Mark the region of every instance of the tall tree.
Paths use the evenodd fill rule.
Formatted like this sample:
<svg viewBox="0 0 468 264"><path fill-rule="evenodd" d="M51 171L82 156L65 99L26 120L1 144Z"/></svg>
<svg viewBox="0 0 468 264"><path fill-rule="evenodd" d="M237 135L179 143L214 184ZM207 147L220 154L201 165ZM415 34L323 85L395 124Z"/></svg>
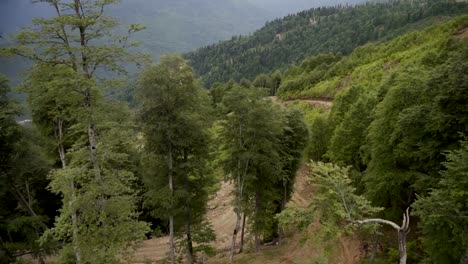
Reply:
<svg viewBox="0 0 468 264"><path fill-rule="evenodd" d="M252 223L253 232L258 246L261 234L268 236L274 227L273 216L279 207L284 203L283 198L289 195L290 184L297 169L297 163L301 156L306 132L305 126L297 112L287 112L274 105L269 98L263 97L262 91L235 85L225 92L222 103L222 118L219 122L220 155L225 173L236 183L236 200L235 204L236 216L236 225L233 231L231 250L231 262L235 253L237 245L237 235L241 232L240 251L243 247L243 236L245 227L242 220L243 216L248 215Z"/></svg>
<svg viewBox="0 0 468 264"><path fill-rule="evenodd" d="M461 145L460 149L448 152L447 157L448 161L444 162L445 170L441 172L442 178L436 188L432 189L429 195L417 199L413 206L416 209L415 214L421 218L420 226L425 236L423 242L425 251L428 253L430 261L441 263L465 263L468 257L468 232L467 228L468 224L468 209L467 205L468 197L468 142L464 141Z"/></svg>
<svg viewBox="0 0 468 264"><path fill-rule="evenodd" d="M150 159L160 170L156 173L152 170L145 180L151 199L161 200L155 203L162 205L169 220L170 250L170 257L171 263L175 263L175 247L174 236L180 226L175 222L181 215L184 223L183 227L187 243L188 259L191 264L195 261L191 226L202 221L208 197L207 192L210 182L210 176L207 169L209 138L208 129L210 125L210 114L208 96L197 83L192 69L182 58L175 56L163 56L159 64L151 66L142 73L139 83L139 96L142 107L140 111L140 119L146 143L144 148ZM162 190L155 190L163 178L168 182L168 188L169 199L162 201L159 194Z"/></svg>
<svg viewBox="0 0 468 264"><path fill-rule="evenodd" d="M131 46L128 35L120 36L113 34L117 21L104 15L106 8L117 1L112 0L100 1L96 0L90 1L75 0L71 1L53 0L44 0L55 12L55 16L49 19L38 18L33 21L33 25L19 32L16 36L17 46L4 50L8 53L25 57L50 69L61 71L60 75L51 77L55 82L63 84L70 81L60 77L72 78L75 82L67 88L69 93L75 93L81 98L80 119L75 125L78 130L86 133L86 141L79 137L73 146L73 153L68 167L61 149L60 154L63 170L57 170L51 176L52 180L51 187L53 191L64 195L64 205L54 229L49 233L61 239L68 237L63 227L76 220L73 212L77 212L81 221L77 224L81 234L71 236L75 261L80 263L92 260L95 264L113 259L117 261L116 254L128 248L127 242L141 239L146 229L145 225L136 221L136 214L133 207L134 197L132 190L126 187L133 178L127 170L117 171L123 165L109 161L115 155L119 155L119 149L105 142L115 131L104 128L106 120L98 113L101 101L100 92L110 84L97 77L97 72L125 72L122 62L135 61L137 57L128 53L127 48ZM105 246L95 247L97 241L92 242L93 237L102 232L110 232L113 236L102 236L106 241ZM142 29L140 25L132 25L129 30L129 34ZM122 155L116 160L125 163L126 155ZM97 131L100 126L104 131ZM91 203L96 206L90 208ZM62 183L65 178L67 183ZM75 193L78 197L74 198Z"/></svg>
<svg viewBox="0 0 468 264"><path fill-rule="evenodd" d="M14 119L19 112L18 107L8 97L9 88L6 79L0 76L0 177L0 198L2 202L0 213L0 263L9 263L19 256L29 252L38 259L40 263L45 263L43 258L47 251L49 244L39 245L38 240L44 230L48 228L50 220L47 215L52 211L57 209L54 196L43 190L48 182L46 176L51 167L51 161L46 157L46 153L40 144L44 139L40 137L37 131L29 124L18 125Z"/></svg>

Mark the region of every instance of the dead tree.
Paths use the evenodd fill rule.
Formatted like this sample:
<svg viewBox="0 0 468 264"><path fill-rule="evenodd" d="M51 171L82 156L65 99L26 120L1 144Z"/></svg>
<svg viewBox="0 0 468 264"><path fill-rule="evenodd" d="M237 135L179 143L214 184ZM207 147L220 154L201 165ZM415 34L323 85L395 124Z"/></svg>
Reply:
<svg viewBox="0 0 468 264"><path fill-rule="evenodd" d="M399 249L400 260L399 264L406 264L407 259L406 244L406 237L409 232L409 226L410 220L409 213L409 209L408 207L403 215L403 221L401 226L399 226L395 223L394 222L378 218L359 220L361 221L355 221L359 224L376 223L389 225L395 229L396 229L398 233Z"/></svg>

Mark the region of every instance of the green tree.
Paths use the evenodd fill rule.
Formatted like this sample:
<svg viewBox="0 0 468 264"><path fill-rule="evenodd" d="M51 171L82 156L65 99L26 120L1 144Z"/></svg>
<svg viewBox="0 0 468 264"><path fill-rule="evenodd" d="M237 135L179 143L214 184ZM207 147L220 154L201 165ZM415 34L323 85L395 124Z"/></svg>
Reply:
<svg viewBox="0 0 468 264"><path fill-rule="evenodd" d="M17 257L29 252L38 259L40 263L44 263L43 257L50 251L52 244L39 245L38 240L46 228L50 220L48 216L48 208L56 209L53 196L43 191L48 183L46 176L51 167L51 162L46 156L44 150L40 144L43 140L33 126L26 124L20 125L16 123L15 118L19 112L18 106L8 98L9 87L5 78L0 77L0 104L1 108L0 115L0 197L3 203L0 207L0 234L1 242L0 249L1 263L10 263Z"/></svg>
<svg viewBox="0 0 468 264"><path fill-rule="evenodd" d="M277 95L277 91L278 89L281 85L283 77L280 71L278 70L276 70L276 71L272 73L270 77L271 79L272 84L270 92L270 96L275 96Z"/></svg>
<svg viewBox="0 0 468 264"><path fill-rule="evenodd" d="M413 205L415 209L415 213L420 219L420 226L424 235L423 244L431 262L444 263L463 263L467 259L468 238L468 207L467 203L468 199L468 141L461 142L461 148L447 153L447 162L443 162L445 169L440 172L442 177L437 186L431 190L427 196L419 197Z"/></svg>
<svg viewBox="0 0 468 264"><path fill-rule="evenodd" d="M219 155L224 172L236 183L236 199L235 203L236 217L236 224L233 234L231 248L231 261L236 251L237 236L241 231L240 252L243 248L245 223L242 219L248 217L252 223L252 230L258 247L261 234L265 238L269 238L276 233L274 214L279 212L290 195L295 173L302 155L302 151L307 137L307 130L302 116L298 111L279 108L267 98L263 97L260 90L234 85L224 96L221 109L222 117L218 124Z"/></svg>
<svg viewBox="0 0 468 264"><path fill-rule="evenodd" d="M123 121L121 134L105 125L114 122L102 116L103 99L101 95L103 88L111 84L102 78L98 78L97 73L106 72L126 72L121 62L134 61L138 58L128 52L127 48L133 46L128 35L120 36L113 34L117 21L104 15L107 7L117 1L78 1L45 0L55 12L55 17L46 19L40 18L34 20L32 26L21 31L16 36L17 46L4 49L5 52L27 58L45 68L60 72L53 76L49 75L54 85L47 96L52 97L58 88L68 86L68 93L76 93L81 99L81 108L74 108L80 115L74 126L84 137L80 136L73 142L67 167L63 167L63 152L61 150L62 170L55 170L51 175L51 188L53 192L62 194L64 198L63 208L54 228L45 234L67 241L69 237L68 230L75 230L76 235L71 235L71 241L74 261L80 263L92 260L93 263L119 262L117 255L128 249L131 242L143 238L147 229L146 225L137 221L137 214L134 207L135 197L129 183L134 180L132 173L126 169L124 164L128 161L128 153L118 146L128 144L121 136L128 132L128 123ZM132 25L129 30L129 34L142 29L140 25ZM48 109L60 109L60 105L66 104L65 100L57 105ZM42 81L35 82L33 72L30 79L34 85ZM55 129L52 122L48 130ZM59 124L57 119L48 119ZM64 113L55 112L56 117ZM117 136L112 139L118 142L112 142L111 135ZM77 214L76 224L73 215Z"/></svg>
<svg viewBox="0 0 468 264"><path fill-rule="evenodd" d="M253 86L257 88L261 89L266 92L271 93L271 91L273 88L273 82L271 78L266 74L261 74L257 76L252 83Z"/></svg>
<svg viewBox="0 0 468 264"><path fill-rule="evenodd" d="M364 152L362 148L365 144L365 140L367 133L367 129L372 121L372 112L376 104L373 96L364 94L359 97L359 98L353 105L349 106L348 111L344 116L343 119L335 129L330 140L330 145L326 156L335 163L343 165L351 165L358 171L364 171L365 167Z"/></svg>
<svg viewBox="0 0 468 264"><path fill-rule="evenodd" d="M350 167L344 168L331 163L313 162L310 164L312 173L312 181L318 187L310 207L304 210L292 208L288 209L277 217L283 225L289 225L293 224L301 226L307 226L313 222L314 216L319 218L324 230L332 230L332 232L327 234L327 239L336 238L347 230L353 232L356 230L356 225L369 224L382 224L390 226L398 232L398 236L400 259L400 264L406 264L407 257L406 240L406 236L409 231L409 207L403 216L403 222L401 226L391 221L378 218L368 218L383 209L372 206L370 201L363 196L356 194L356 189L352 185L352 181L349 177L349 171Z"/></svg>
<svg viewBox="0 0 468 264"><path fill-rule="evenodd" d="M142 106L140 113L140 120L146 142L144 148L150 159L154 163L145 180L149 190L148 195L153 203L160 205L159 211L164 211L161 216L169 218L170 252L171 263L175 263L175 251L174 235L180 225L176 224L174 218L182 217L184 224L184 232L186 237L189 263L193 263L195 259L193 248L192 225L201 223L206 209L209 186L213 183L208 170L209 146L210 109L207 95L198 84L190 67L182 58L175 56L163 56L159 64L151 66L142 73L139 83L139 96ZM168 190L163 190L156 186L161 186L164 178L168 183ZM165 199L159 194L163 191L169 197Z"/></svg>
<svg viewBox="0 0 468 264"><path fill-rule="evenodd" d="M324 155L327 151L331 135L332 132L330 128L329 113L320 111L314 109L313 111L309 111L306 115L306 119L308 127L309 133L309 141L306 150L307 157L315 161L320 161L324 159Z"/></svg>

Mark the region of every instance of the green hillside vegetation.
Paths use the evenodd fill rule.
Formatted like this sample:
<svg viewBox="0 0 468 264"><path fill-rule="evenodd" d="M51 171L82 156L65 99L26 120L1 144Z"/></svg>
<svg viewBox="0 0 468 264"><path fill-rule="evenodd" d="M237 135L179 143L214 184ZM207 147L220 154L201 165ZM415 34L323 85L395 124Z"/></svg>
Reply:
<svg viewBox="0 0 468 264"><path fill-rule="evenodd" d="M349 56L342 58L331 55L321 55L308 59L299 67L294 66L285 73L285 80L278 91L284 98L310 96L335 98L331 112L309 110L307 116L311 140L307 150L309 156L315 160L329 161L342 166L350 166L350 176L359 193L365 195L375 205L385 208L380 216L399 222L404 209L413 205L422 231L422 238L422 247L431 261L439 263L457 263L466 255L467 241L466 219L468 194L466 186L459 177L467 172L466 167L461 161L466 155L466 136L468 132L467 106L468 94L468 49L467 40L468 16L464 16L441 25L431 27L422 31L409 33L386 43L368 45L359 48ZM306 72L307 67L318 61L325 62ZM303 82L304 78L311 78L294 89L292 84ZM323 76L320 80L314 82L313 76Z"/></svg>
<svg viewBox="0 0 468 264"><path fill-rule="evenodd" d="M263 74L257 76L253 82L242 80L241 85L272 93L276 88L279 97L286 101L297 100L304 113L309 132L309 143L305 150L306 156L312 160L330 162L343 167L350 179L341 184L352 184L356 194L367 198L373 205L384 209L378 214L383 218L399 223L404 210L409 207L413 209L412 217L416 216L420 233L411 236L409 244L414 252L409 253L409 261L420 260L423 252L428 260L440 263L457 263L466 255L467 241L466 219L468 194L460 176L467 172L461 161L466 154L466 136L468 132L467 106L468 98L468 16L464 15L444 23L438 23L423 30L411 32L383 43L372 43L359 47L348 56L336 55L329 53L306 58L299 66L292 65L283 74L276 72L270 76ZM350 219L338 214L331 216L322 209L321 219L327 230L336 230L326 235L329 239L338 236L342 221ZM302 222L295 217L304 216L306 224L312 221L314 213L284 213L280 220L289 223ZM235 83L231 81L225 84L216 84L210 89L214 102ZM312 108L302 100L333 101L333 108ZM326 204L329 199L313 201L312 206L328 207L337 205ZM389 261L393 258L386 248ZM325 187L323 195L329 195ZM334 219L335 223L324 219Z"/></svg>
<svg viewBox="0 0 468 264"><path fill-rule="evenodd" d="M359 47L351 54L345 57L332 54L322 54L305 59L299 66L293 65L284 72L281 84L278 89L278 95L284 99L316 97L334 98L341 90L345 90L357 84L364 89L375 90L385 77L414 63L420 64L422 60L430 60L435 59L443 44L449 38L456 33L450 23L443 26L434 26L421 31L412 32L384 43L373 43Z"/></svg>
<svg viewBox="0 0 468 264"><path fill-rule="evenodd" d="M221 255L232 263L245 263L244 253L257 252L267 247L279 252L298 246L310 252L318 263L341 263L332 257L333 247L351 251L343 241L349 238L359 245L350 249L360 253L359 260L376 252L381 263L447 263L466 263L468 256L468 161L468 14L436 22L441 14L464 12L466 3L422 2L397 2L350 7L323 8L301 13L335 11L356 19L343 24L340 15L321 20L311 28L319 29L322 25L347 25L362 18L350 14L369 11L369 21L387 24L392 29L377 37L385 41L357 47L359 41L367 42L370 38L347 42L340 38L349 33L346 28L333 39L328 31L321 34L348 51L316 49L317 53L281 72L281 66L255 76L253 69L238 82L215 83L209 90L204 89L190 63L179 56L165 55L158 64L151 64L133 48L137 44L127 41L144 28L134 23L125 35L115 34L118 23L101 11L119 0L46 1L55 17L36 19L32 27L19 31L8 47L0 49L1 55L29 57L32 66L25 74L19 89L27 94L32 121L15 122L22 111L10 96L11 90L7 78L0 78L0 263L23 263L25 254L43 264L52 255L55 263L135 263L141 243L165 256L167 262L210 263L217 249L229 249ZM142 65L144 69L137 80L127 85L138 92L132 107L107 95L109 89L123 85L128 64ZM283 263L298 261L293 251L271 260ZM224 204L212 206L209 202L218 188L226 193L217 198ZM219 229L228 230L228 242L216 237ZM376 242L365 250L359 247L371 238ZM227 220L232 224L216 228L216 220ZM296 39L298 50L307 50L300 39ZM143 240L166 235L152 244ZM356 263L352 252L342 256ZM209 216L218 206L224 213ZM291 236L298 239L286 247ZM420 23L411 23L414 14ZM389 39L407 30L413 31ZM288 238L288 228L295 231Z"/></svg>
<svg viewBox="0 0 468 264"><path fill-rule="evenodd" d="M189 60L199 75L203 77L205 85L210 86L216 82L225 82L231 79L238 81L243 78L252 79L260 73L270 73L278 69L284 69L292 63L298 63L312 55L317 55L322 53L349 54L357 47L371 41L388 39L408 31L431 23L436 17L462 14L468 12L468 4L464 2L451 2L435 0L427 1L392 1L388 3L368 3L364 5L324 7L309 10L267 23L263 28L248 36L234 36L231 40L201 48L184 56Z"/></svg>

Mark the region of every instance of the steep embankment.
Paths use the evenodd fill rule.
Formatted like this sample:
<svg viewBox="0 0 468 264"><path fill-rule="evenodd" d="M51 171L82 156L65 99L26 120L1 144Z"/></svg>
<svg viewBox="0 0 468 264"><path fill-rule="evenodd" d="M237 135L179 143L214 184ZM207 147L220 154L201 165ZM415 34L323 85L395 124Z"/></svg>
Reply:
<svg viewBox="0 0 468 264"><path fill-rule="evenodd" d="M448 40L452 39L454 35L459 39L463 36L463 25L468 17L464 16L443 24L439 23L423 30L411 32L386 42L369 44L356 48L354 52L345 57L329 54L323 54L307 58L298 66L291 66L284 72L282 82L278 90L278 96L285 100L296 98L333 98L342 92L346 92L349 88L358 86L366 91L374 91L388 78L396 73L403 71L411 65L424 65L437 64L437 55Z"/></svg>
<svg viewBox="0 0 468 264"><path fill-rule="evenodd" d="M212 225L216 235L216 240L213 244L213 246L217 251L222 252L228 249L232 232L235 226L236 217L234 209L232 205L234 186L232 183L223 181L220 188L208 203L208 209L207 218ZM155 261L161 261L168 257L169 249L169 237L163 237L161 238L156 238L145 241L141 247L137 251L135 258L135 263L144 263L148 260Z"/></svg>
<svg viewBox="0 0 468 264"><path fill-rule="evenodd" d="M303 232L288 231L285 238L275 245L265 245L257 252L253 252L249 235L246 235L246 249L244 253L235 256L235 263L244 263L259 264L268 263L275 264L298 263L314 260L323 259L325 250L323 245L314 239L315 234L321 228L318 222L312 225ZM209 203L207 217L213 227L216 234L216 241L212 244L217 251L216 256L207 259L207 263L229 263L229 253L232 231L235 225L235 213L232 204L234 197L234 185L229 182L222 182L220 188ZM325 258L330 259L335 263L350 264L358 264L366 254L361 240L351 237L343 237L338 240L339 245L330 253ZM287 206L307 208L313 199L314 188L309 182L310 171L307 165L303 165L297 172L293 195ZM169 241L167 237L146 240L138 250L134 263L145 263L145 261L161 261L168 257ZM313 105L319 103L321 107L325 106L329 108L332 102L316 100L311 100ZM288 104L290 102L281 102L277 102ZM310 100L304 100L307 104Z"/></svg>
<svg viewBox="0 0 468 264"><path fill-rule="evenodd" d="M216 234L216 241L212 244L218 252L217 256L211 259L209 263L224 263L227 259L227 254L230 244L232 236L232 232L235 226L236 218L234 208L232 204L234 188L233 184L229 182L222 182L220 190L213 197L208 206L209 210L207 214L207 218L212 225ZM145 241L142 246L138 249L135 259L135 263L145 263L146 260L156 261L160 261L166 258L169 251L169 240L167 236L160 238L156 238ZM307 181L308 169L304 166L299 170L295 186L295 190L290 203L299 206L305 207L310 203L312 195L312 190ZM290 258L294 257L294 253L289 253L286 258ZM241 259L252 255L249 254L239 256ZM275 250L277 247L270 247ZM258 254L259 258L263 253ZM265 248L268 252L269 248Z"/></svg>
<svg viewBox="0 0 468 264"><path fill-rule="evenodd" d="M301 62L306 57L323 53L340 53L346 55L351 53L356 47L372 41L389 39L415 29L424 27L440 17L461 14L468 12L468 3L462 2L439 0L420 0L416 1L392 1L388 3L376 3L354 6L348 6L324 7L313 9L272 21L251 35L234 37L230 40L211 45L186 54L185 58L190 60L198 75L202 76L206 85L210 86L216 82L225 82L231 79L238 81L242 79L252 79L261 73L269 73L275 70L283 69L292 64Z"/></svg>
<svg viewBox="0 0 468 264"><path fill-rule="evenodd" d="M365 254L364 248L361 241L352 237L343 237L338 240L339 245L328 256L324 257L324 246L313 238L320 228L320 223L314 223L303 232L292 231L288 231L285 238L275 245L263 245L258 252L253 252L249 242L249 237L247 234L247 248L245 252L235 256L235 263L263 264L265 263L278 264L301 263L310 263L326 258L332 263L349 264L357 264L362 260ZM304 164L297 173L293 196L287 206L301 207L305 209L312 201L314 190L313 186L309 183L309 168ZM231 227L225 231L230 238L230 232L234 226L234 214L228 216L228 211L224 211L225 214L218 215L212 220L215 226L222 227ZM215 257L209 259L207 263L229 263L228 251L220 251ZM222 188L227 188L224 184ZM218 233L223 231L217 230ZM221 194L224 191L220 190Z"/></svg>

